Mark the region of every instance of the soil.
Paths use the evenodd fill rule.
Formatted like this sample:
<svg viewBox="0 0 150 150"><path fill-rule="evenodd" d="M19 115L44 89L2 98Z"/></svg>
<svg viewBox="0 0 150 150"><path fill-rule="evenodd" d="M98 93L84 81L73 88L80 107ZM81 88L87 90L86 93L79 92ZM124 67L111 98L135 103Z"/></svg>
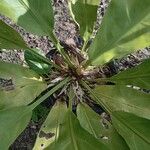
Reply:
<svg viewBox="0 0 150 150"><path fill-rule="evenodd" d="M67 0L54 0L53 7L54 7L55 19L55 30L56 34L61 42L66 43L70 42L69 43L77 45L77 46L81 44L79 41L80 37L78 33L77 27L73 22L72 18L69 15L69 13L67 7ZM117 73L128 68L134 67L135 66L145 59L150 58L150 48L143 48L145 49L140 49L134 53L127 56L119 60L117 59L107 64L107 67L104 67L103 70L106 75L112 75ZM54 46L50 40L47 36L41 36L41 37L31 34L27 32L23 29L15 24L9 19L1 15L0 14L0 19L1 19L7 23L19 32L27 43L31 48L37 48L42 50L45 55L52 50L55 49ZM27 127L23 132L16 140L12 145L9 150L32 150L37 134L44 119L40 119L36 122L32 120L31 121ZM22 50L17 51L17 50L13 51L9 50L1 52L0 53L0 60L4 60L3 61L15 63L23 65L25 64ZM108 6L110 0L102 0L102 1L99 6L97 22L95 26L94 34L96 34L97 30L99 27L101 23L104 13ZM99 106L94 105L94 110L100 113L102 112L101 108L97 107ZM5 80L0 79L0 86L5 86ZM53 105L49 103L50 107Z"/></svg>

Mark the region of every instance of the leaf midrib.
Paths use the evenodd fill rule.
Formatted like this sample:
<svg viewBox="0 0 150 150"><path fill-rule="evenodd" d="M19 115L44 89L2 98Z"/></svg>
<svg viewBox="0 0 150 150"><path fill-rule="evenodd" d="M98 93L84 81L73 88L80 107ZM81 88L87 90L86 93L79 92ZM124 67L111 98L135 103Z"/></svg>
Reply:
<svg viewBox="0 0 150 150"><path fill-rule="evenodd" d="M149 14L149 9L146 9L148 10L144 13L143 13L142 17L138 18L140 17L137 18L137 22L133 22L132 24L133 25L129 27L127 31L127 29L125 30L124 31L120 37L119 40L118 37L120 36L118 36L113 40L110 42L109 40L109 43L104 46L103 48L103 50L106 49L104 50L108 50L103 52L103 53L107 53L107 51L108 51L116 47L117 46L116 43L120 41L121 41L122 38L133 29L136 25L140 24L140 22L142 22ZM97 58L98 60L100 56L101 57L102 53L101 55L94 58L96 59L92 60L92 62L96 62L97 60ZM113 45L112 47L110 46ZM117 38L118 40L116 40Z"/></svg>
<svg viewBox="0 0 150 150"><path fill-rule="evenodd" d="M113 117L117 118L118 121L122 123L125 127L129 128L129 130L130 130L135 134L142 139L147 143L150 145L150 141L149 141L144 137L140 134L140 132L134 129L128 124L127 125L121 117L117 117L116 115L114 116L113 114Z"/></svg>
<svg viewBox="0 0 150 150"><path fill-rule="evenodd" d="M25 4L26 3L22 1L24 0L19 0L19 3L27 10L25 11L30 13L30 14L34 19L37 23L38 24L39 24L44 33L48 34L47 33L49 34L49 30L46 30L49 28L50 29L49 25L48 27L47 25L44 20L45 19L41 19L43 18L35 12L37 11L32 8L31 10L30 7L29 7Z"/></svg>
<svg viewBox="0 0 150 150"><path fill-rule="evenodd" d="M26 48L28 48L25 42L24 41L23 39L19 39L17 40L21 40L23 41L20 41L25 43L22 43L23 44L25 45L20 45L22 44L19 42L18 42L8 39L10 38L8 38L1 36L0 37L2 39L8 41L11 43L12 43L18 47L18 46L23 49ZM1 44L0 43L0 45L1 45ZM24 47L25 46L27 47Z"/></svg>
<svg viewBox="0 0 150 150"><path fill-rule="evenodd" d="M146 78L150 77L150 73L148 74L147 74L136 76L131 76L130 74L130 77L118 77L116 76L112 77L112 80L120 80L131 79L142 78ZM110 77L110 79L111 79L111 78Z"/></svg>
<svg viewBox="0 0 150 150"><path fill-rule="evenodd" d="M69 123L68 121L69 125L70 133L71 140L73 144L73 149L75 150L79 150L78 147L76 139L74 138L74 134L72 122L72 117L71 119L72 115L71 117L71 112L69 112Z"/></svg>
<svg viewBox="0 0 150 150"><path fill-rule="evenodd" d="M93 134L95 137L96 139L97 137L97 136L93 127L92 126L92 125L87 115L85 108L83 108L84 113L87 121L90 128L93 133Z"/></svg>
<svg viewBox="0 0 150 150"><path fill-rule="evenodd" d="M146 108L141 109L140 107L127 103L120 102L120 103L125 105L136 109L136 108L140 110L144 110L148 112L150 112L148 110L150 109L144 109ZM98 94L101 95L103 97L107 98L107 101L109 101L113 103L120 104L114 100L117 100L115 99L114 99L111 97L104 95L100 93ZM99 99L101 98L98 98L98 102L99 100L102 101L104 101ZM111 109L111 111L112 111L112 110Z"/></svg>

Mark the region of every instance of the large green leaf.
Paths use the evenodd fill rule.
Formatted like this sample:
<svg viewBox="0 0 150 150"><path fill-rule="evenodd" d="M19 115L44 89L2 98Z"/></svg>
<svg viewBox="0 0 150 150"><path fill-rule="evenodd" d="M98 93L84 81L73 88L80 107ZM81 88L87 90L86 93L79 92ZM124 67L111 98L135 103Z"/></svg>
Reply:
<svg viewBox="0 0 150 150"><path fill-rule="evenodd" d="M112 0L104 17L102 24L94 41L89 49L89 53L90 61L93 65L100 65L116 57L121 57L124 55L129 53L134 50L145 47L150 45L150 39L149 41L150 35L150 1L148 0L140 1L142 0L126 0L120 1L116 0Z"/></svg>
<svg viewBox="0 0 150 150"><path fill-rule="evenodd" d="M51 39L55 41L55 39L53 33L54 20L53 16L53 12L51 2L51 0L44 0L44 2L40 0L1 0L0 5L0 13L10 18L16 23L21 26L29 32L39 35L47 35L51 37Z"/></svg>
<svg viewBox="0 0 150 150"><path fill-rule="evenodd" d="M107 120L103 118L92 110L89 106L84 103L80 104L78 104L77 111L77 116L80 123L82 127L90 133L101 141L108 146L110 150L129 150L129 149L126 143L123 139L116 131L112 126Z"/></svg>
<svg viewBox="0 0 150 150"><path fill-rule="evenodd" d="M57 142L58 137L60 129L60 123L61 125L63 121L67 110L66 107L66 105L61 102L58 101L53 107L42 126L38 135L34 148L34 150L36 150L45 148L49 146L53 143Z"/></svg>
<svg viewBox="0 0 150 150"><path fill-rule="evenodd" d="M16 31L1 20L0 21L0 49L4 48L5 49L22 49L27 48L27 46L23 39Z"/></svg>
<svg viewBox="0 0 150 150"><path fill-rule="evenodd" d="M9 85L2 88L0 88L0 109L17 106L26 105L33 101L42 91L46 89L47 85L46 84L40 76L31 70L27 68L20 66L21 65L12 64L4 62L0 62L0 78L9 79L7 80L12 80L12 84L14 85Z"/></svg>
<svg viewBox="0 0 150 150"><path fill-rule="evenodd" d="M0 111L0 149L3 150L8 150L9 147L15 140L25 128L28 124L31 118L32 114L32 110L28 107L22 106L24 107L17 107L9 109L1 110Z"/></svg>
<svg viewBox="0 0 150 150"><path fill-rule="evenodd" d="M30 68L31 69L38 73L39 74L49 74L50 71L52 66L50 63L49 61L49 63L45 61L46 58L45 57L40 50L34 49L32 51L26 50L24 55L25 59L25 60L28 64L28 65Z"/></svg>
<svg viewBox="0 0 150 150"><path fill-rule="evenodd" d="M125 141L118 133L113 127L111 127L110 132L108 137L109 141L108 145L110 149L111 150L130 150L126 142Z"/></svg>
<svg viewBox="0 0 150 150"><path fill-rule="evenodd" d="M138 66L134 68L130 69L128 69L110 78L110 80L116 83L117 84L133 85L136 86L147 89L150 89L150 59L148 59L146 60Z"/></svg>
<svg viewBox="0 0 150 150"><path fill-rule="evenodd" d="M82 127L94 136L95 138L100 139L102 135L102 133L104 129L104 128L101 122L100 121L101 118L100 115L99 115L91 109L88 105L84 103L80 103L79 105L78 103L77 110L77 117Z"/></svg>
<svg viewBox="0 0 150 150"><path fill-rule="evenodd" d="M14 141L18 136L24 129L26 127L30 120L32 115L32 110L47 98L61 87L69 81L69 80L70 79L66 78L53 88L31 105L29 106L24 106L9 108L8 109L6 108L2 110L0 110L0 149L4 150L8 150L8 148Z"/></svg>
<svg viewBox="0 0 150 150"><path fill-rule="evenodd" d="M113 112L112 116L112 120L114 125L116 129L123 137L126 141L130 148L130 150L149 150L150 148L150 127L150 120L145 119L129 113L122 112L118 111L120 112Z"/></svg>
<svg viewBox="0 0 150 150"><path fill-rule="evenodd" d="M99 150L99 149L103 150L107 150L108 148L103 144L96 139L90 134L82 128L81 127L79 123L79 122L74 114L68 109L66 112L62 112L65 116L63 121L62 124L59 124L60 128L59 126L60 129L58 133L59 136L58 137L57 141L46 148L47 150L51 149L52 150L87 150L87 149L94 150Z"/></svg>
<svg viewBox="0 0 150 150"><path fill-rule="evenodd" d="M85 42L87 42L91 36L92 32L93 32L93 28L94 24L96 21L97 15L97 11L98 5L100 2L100 0L93 0L95 1L87 0L70 0L70 10L74 19L77 21L80 28L80 33L83 38Z"/></svg>
<svg viewBox="0 0 150 150"><path fill-rule="evenodd" d="M112 113L114 111L123 111L130 112L142 117L150 119L150 94L144 93L140 91L130 88L123 86L111 86L105 85L107 86L96 86L95 89L91 90L92 97L105 108L108 112Z"/></svg>

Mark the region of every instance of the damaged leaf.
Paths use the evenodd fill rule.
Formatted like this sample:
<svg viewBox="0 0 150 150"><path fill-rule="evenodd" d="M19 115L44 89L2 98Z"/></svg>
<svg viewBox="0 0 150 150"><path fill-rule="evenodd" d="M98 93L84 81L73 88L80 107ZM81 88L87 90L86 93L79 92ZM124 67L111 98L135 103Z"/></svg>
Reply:
<svg viewBox="0 0 150 150"><path fill-rule="evenodd" d="M13 86L9 88L6 86L6 88L0 88L0 110L3 109L5 109L11 107L21 106L26 105L30 103L46 88L46 84L38 74L37 74L33 71L27 68L23 67L19 65L7 63L5 62L0 62L0 78L2 78L12 80ZM11 88L11 91L10 89Z"/></svg>
<svg viewBox="0 0 150 150"><path fill-rule="evenodd" d="M34 146L34 150L41 149L41 144L43 149L49 146L53 143L57 143L56 142L58 138L59 133L63 119L64 119L66 112L66 107L64 103L62 102L57 102L53 107L50 112L42 126L40 130L40 133L39 133Z"/></svg>
<svg viewBox="0 0 150 150"><path fill-rule="evenodd" d="M53 137L54 135L55 137L55 134L50 132L49 133L45 133L45 132L41 130L39 134L39 138L44 138L48 140L49 139Z"/></svg>

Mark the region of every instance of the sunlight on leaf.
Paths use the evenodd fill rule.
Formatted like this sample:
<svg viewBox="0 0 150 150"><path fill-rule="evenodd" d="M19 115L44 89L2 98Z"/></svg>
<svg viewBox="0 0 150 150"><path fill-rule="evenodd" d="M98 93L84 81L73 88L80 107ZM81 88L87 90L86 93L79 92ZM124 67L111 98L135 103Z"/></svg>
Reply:
<svg viewBox="0 0 150 150"><path fill-rule="evenodd" d="M91 65L100 65L107 62L112 59L117 57L118 58L130 53L131 52L140 48L143 48L150 45L150 39L149 41L150 35L150 2L149 0L145 0L144 2L140 0L126 0L120 1L116 0L112 0L108 8L104 17L100 28L97 35L88 51Z"/></svg>
<svg viewBox="0 0 150 150"><path fill-rule="evenodd" d="M54 20L53 15L53 11L51 3L51 0L45 0L44 2L40 0L1 0L0 5L0 13L8 17L14 21L16 23L22 27L27 31L35 34L40 36L43 35L48 35L53 41L56 45L56 40L54 35L53 32Z"/></svg>

